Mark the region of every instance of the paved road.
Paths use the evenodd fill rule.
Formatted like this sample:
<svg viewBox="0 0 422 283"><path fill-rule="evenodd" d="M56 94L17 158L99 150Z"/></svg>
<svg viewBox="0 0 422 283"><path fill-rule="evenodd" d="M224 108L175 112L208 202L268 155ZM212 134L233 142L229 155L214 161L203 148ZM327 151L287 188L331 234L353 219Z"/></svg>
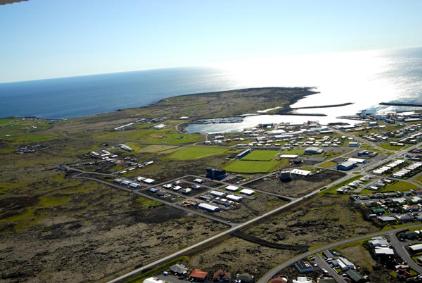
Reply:
<svg viewBox="0 0 422 283"><path fill-rule="evenodd" d="M257 283L266 283L276 274L281 270L291 265L295 262L306 257L315 253L321 252L324 250L332 248L336 246L355 241L364 239L375 236L380 235L386 234L386 232L382 232L359 237L352 238L347 240L328 245L324 247L311 252L308 252L297 256L275 267L269 271L260 279L259 279ZM422 143L417 144L412 146L408 148L391 155L384 159L370 165L363 169L362 172L363 174L368 172L393 159L398 157L415 148L421 145ZM391 230L391 232L398 232L404 229L394 229L396 230Z"/></svg>
<svg viewBox="0 0 422 283"><path fill-rule="evenodd" d="M385 235L389 233L396 233L410 228L414 226L416 227L420 227L420 224L414 224L416 225L411 225L405 228L399 228L388 231L381 231L365 235L355 237L332 243L316 249L296 256L292 258L287 261L280 264L270 270L259 279L256 283L266 283L280 271L295 263L297 261L302 260L306 258L311 255L319 253L325 250L332 249L339 246L353 242L368 239L376 236Z"/></svg>
<svg viewBox="0 0 422 283"><path fill-rule="evenodd" d="M320 255L317 255L315 258L315 262L317 263L319 267L324 269L327 270L328 274L335 279L336 282L341 283L347 283L347 281L332 268Z"/></svg>
<svg viewBox="0 0 422 283"><path fill-rule="evenodd" d="M389 152L388 151L392 152L390 150L380 147L379 145L375 143L365 139L358 136L353 133L340 130L336 129L333 129L333 131L341 135L342 135L346 136L351 137L360 142L360 143L364 143L369 144L373 147L379 150L385 151Z"/></svg>
<svg viewBox="0 0 422 283"><path fill-rule="evenodd" d="M91 177L80 175L75 177L79 179L84 179L98 182L117 189L122 190L136 194L162 203L169 206L179 209L183 210L188 213L196 214L214 221L233 227L237 226L239 224L216 217L211 214L197 210L187 208L175 203L170 202L144 193L140 191L135 191L125 187L109 182L99 179Z"/></svg>
<svg viewBox="0 0 422 283"><path fill-rule="evenodd" d="M214 241L227 236L236 231L244 228L250 225L260 221L279 212L295 205L319 193L322 189L320 188L294 200L284 205L270 211L245 222L240 224L227 223L232 227L225 231L211 237L188 247L151 263L136 269L108 282L113 283L120 282L142 272L150 268L164 263L179 256L183 255L193 250L206 245ZM266 282L280 270L290 265L296 261L316 252L316 251L305 253L282 264L271 270L260 279L259 283ZM191 210L174 203L168 202L137 191L138 194L145 197L159 201L168 205L194 213L199 214L197 210ZM109 182L91 177L87 177L79 176L79 178L84 178L99 182L121 190L134 192L131 190ZM326 187L334 186L350 178L352 174L347 172L345 176L327 185ZM361 239L365 239L365 237L371 237L372 235L368 235L354 238L333 244L332 247ZM392 159L400 153L406 152L419 145L420 144L409 147L406 151L402 151L390 156L381 162ZM331 244L321 249L317 249L320 251L331 248ZM205 212L203 216L209 218L213 216ZM216 221L221 222L223 221L216 217ZM374 164L374 168L378 166ZM374 235L381 235L380 234L372 234ZM370 169L365 169L366 171Z"/></svg>
<svg viewBox="0 0 422 283"><path fill-rule="evenodd" d="M406 244L404 242L400 242L396 236L396 233L388 233L388 238L390 239L390 243L393 247L399 256L413 269L420 274L422 274L422 267L415 262L411 257L405 247Z"/></svg>
<svg viewBox="0 0 422 283"><path fill-rule="evenodd" d="M208 244L214 241L227 236L236 231L251 225L279 212L295 205L319 193L321 189L318 189L302 197L296 199L282 206L270 211L229 229L211 237L186 248L178 251L168 256L162 258L156 261L136 269L113 280L109 281L109 283L122 282L127 279L148 269L164 263L170 260L185 254L197 248ZM347 175L333 182L328 186L332 186L342 182L351 177Z"/></svg>

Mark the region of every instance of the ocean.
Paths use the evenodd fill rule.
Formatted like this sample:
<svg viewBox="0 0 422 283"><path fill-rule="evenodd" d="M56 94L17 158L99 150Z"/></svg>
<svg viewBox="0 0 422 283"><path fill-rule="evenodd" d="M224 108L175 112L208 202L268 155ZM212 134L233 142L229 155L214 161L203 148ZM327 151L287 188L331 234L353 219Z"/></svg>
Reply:
<svg viewBox="0 0 422 283"><path fill-rule="evenodd" d="M422 103L422 47L403 50L338 53L266 58L261 58L221 64L204 68L185 68L163 69L87 76L0 84L0 117L21 116L35 116L45 118L68 118L86 116L125 108L145 106L164 98L178 95L252 87L297 86L306 86L315 87L320 93L305 98L296 103L295 107L315 105L335 104L349 102L354 104L339 108L311 109L299 110L303 113L325 113L330 119L340 115L351 115L363 109L387 110L390 108L377 106L379 102L403 102Z"/></svg>

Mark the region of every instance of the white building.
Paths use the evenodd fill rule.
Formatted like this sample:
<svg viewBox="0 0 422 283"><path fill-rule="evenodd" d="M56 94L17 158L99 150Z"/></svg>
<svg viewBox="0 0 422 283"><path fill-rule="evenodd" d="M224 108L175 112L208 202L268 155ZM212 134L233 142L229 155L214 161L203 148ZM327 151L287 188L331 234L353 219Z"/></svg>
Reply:
<svg viewBox="0 0 422 283"><path fill-rule="evenodd" d="M238 186L230 185L228 185L225 189L229 191L232 191L233 192L238 190L240 188Z"/></svg>
<svg viewBox="0 0 422 283"><path fill-rule="evenodd" d="M240 192L240 193L250 196L254 194L255 192L254 190L248 189L242 189Z"/></svg>

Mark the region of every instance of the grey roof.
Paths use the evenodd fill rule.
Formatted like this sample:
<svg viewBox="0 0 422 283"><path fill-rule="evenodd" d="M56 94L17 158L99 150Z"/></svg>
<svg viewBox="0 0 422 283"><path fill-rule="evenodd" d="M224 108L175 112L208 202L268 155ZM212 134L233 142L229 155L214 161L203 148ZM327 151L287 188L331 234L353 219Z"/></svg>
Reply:
<svg viewBox="0 0 422 283"><path fill-rule="evenodd" d="M186 266L182 264L175 264L170 267L170 271L171 271L178 274L186 274L187 272L188 271Z"/></svg>

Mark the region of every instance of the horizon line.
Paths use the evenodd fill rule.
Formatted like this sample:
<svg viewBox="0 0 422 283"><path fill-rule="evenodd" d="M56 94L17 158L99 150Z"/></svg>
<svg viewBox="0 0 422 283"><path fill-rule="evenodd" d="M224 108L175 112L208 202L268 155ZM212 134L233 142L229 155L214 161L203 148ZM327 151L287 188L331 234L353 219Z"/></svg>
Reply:
<svg viewBox="0 0 422 283"><path fill-rule="evenodd" d="M192 65L190 66L156 67L127 70L113 71L94 73L85 73L81 74L57 76L43 78L27 79L20 80L2 81L0 79L0 85L8 84L25 83L54 80L67 79L87 77L109 75L118 74L139 72L150 71L169 70L176 69L218 69L217 65L206 65L198 66ZM324 54L349 53L365 52L376 51L393 51L413 49L417 49L422 48L422 44L417 46L415 46L388 48L383 48L360 50L336 51L331 51L299 54L303 56L309 55Z"/></svg>

